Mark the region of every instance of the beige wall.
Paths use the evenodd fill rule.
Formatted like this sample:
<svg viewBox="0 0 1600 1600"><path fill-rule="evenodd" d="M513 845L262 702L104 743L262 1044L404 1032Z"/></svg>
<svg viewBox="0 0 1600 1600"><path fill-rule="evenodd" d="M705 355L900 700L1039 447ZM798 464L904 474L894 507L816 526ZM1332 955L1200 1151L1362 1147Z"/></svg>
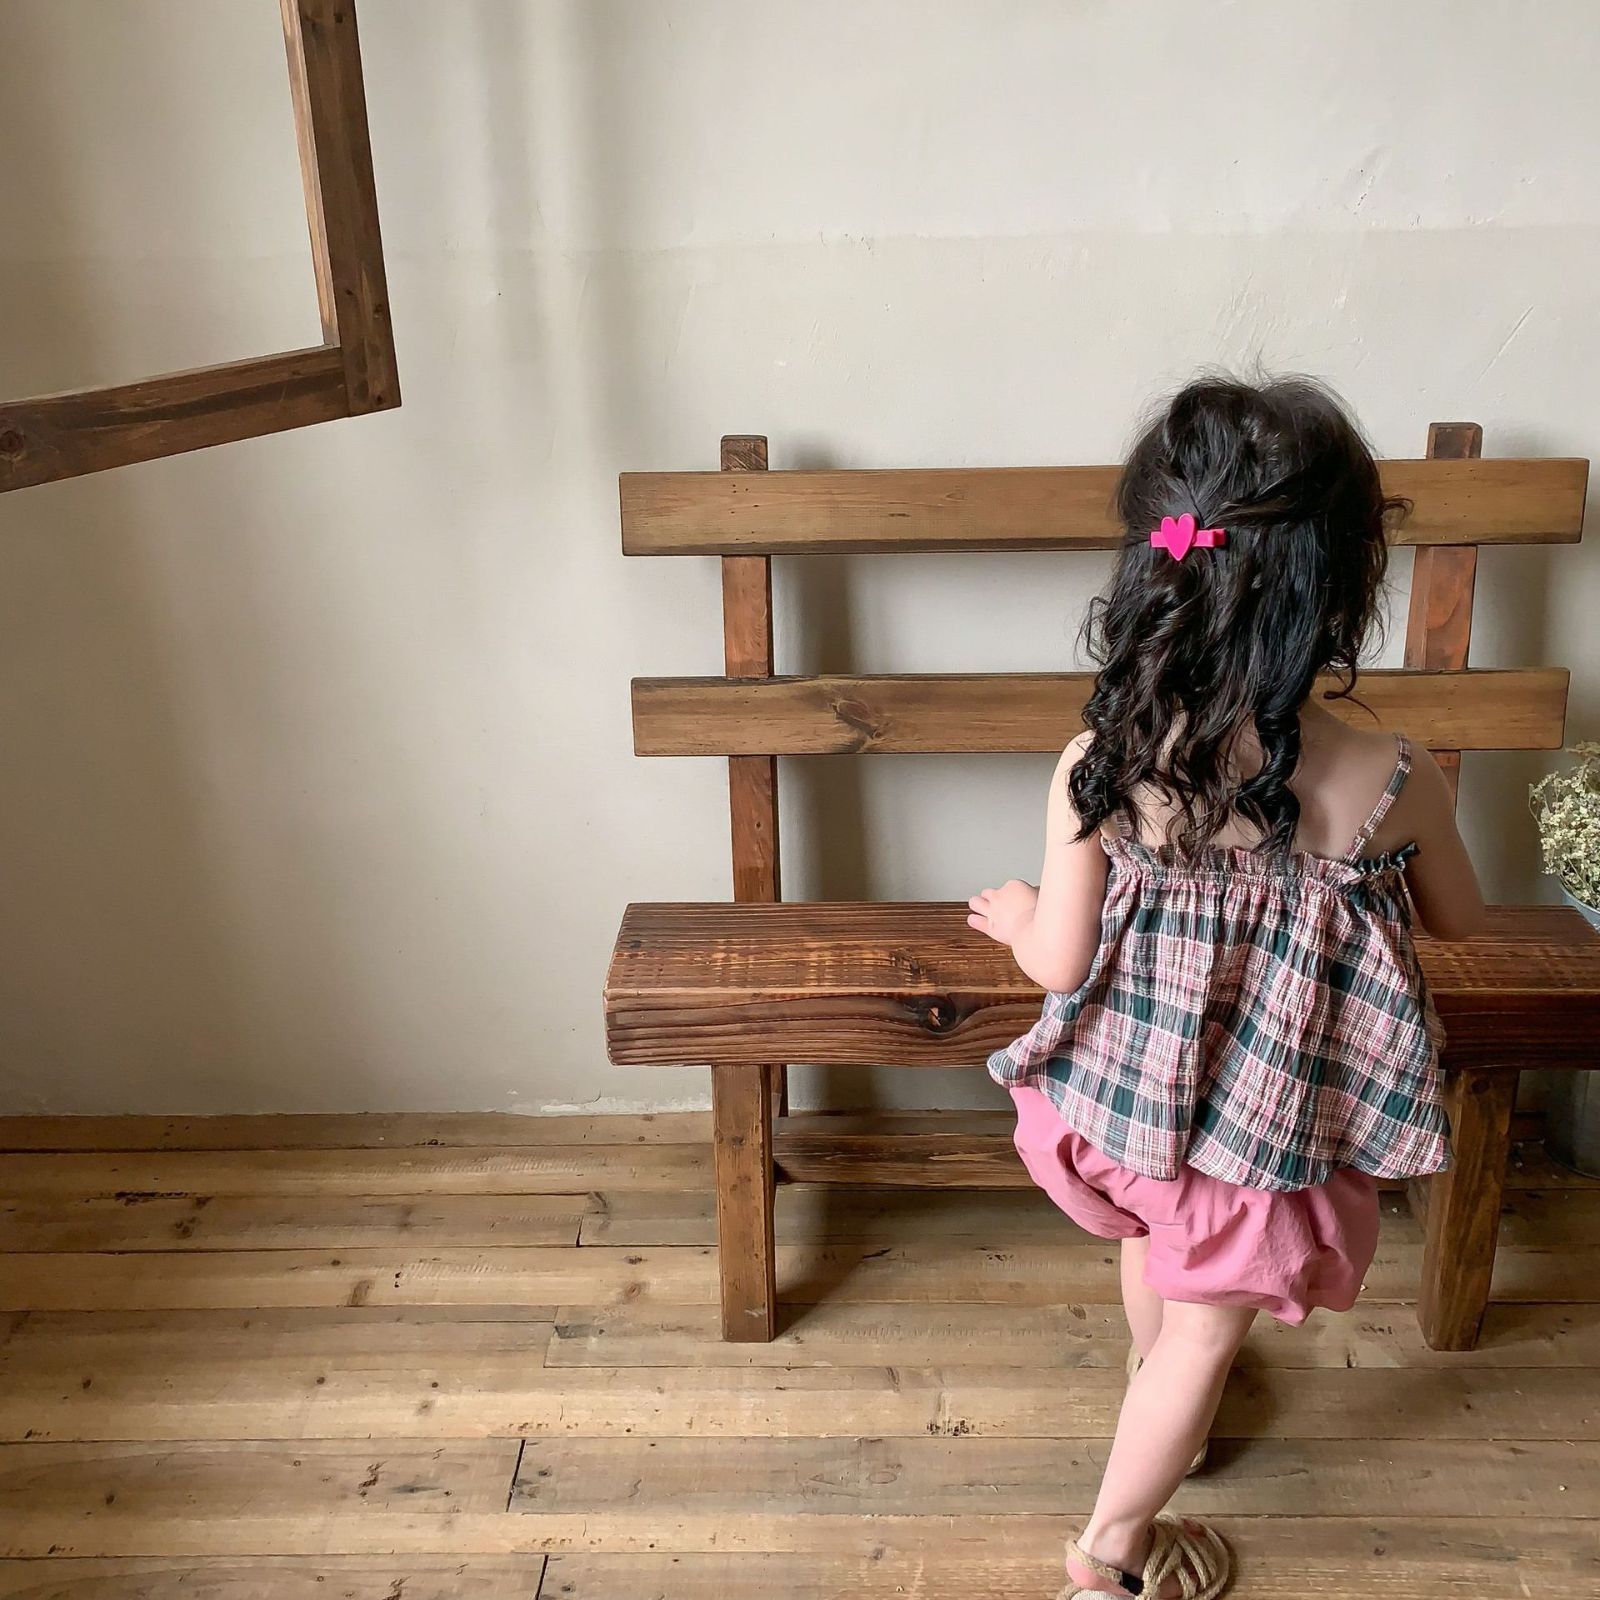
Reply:
<svg viewBox="0 0 1600 1600"><path fill-rule="evenodd" d="M1458 0L1113 4L1113 0L768 0L363 0L367 78L405 400L403 411L11 495L0 508L0 1109L193 1111L396 1108L611 1108L698 1103L702 1074L612 1070L603 1063L597 991L624 900L726 894L724 777L713 763L634 761L626 716L629 675L718 669L717 577L710 561L624 562L617 550L616 471L713 465L720 432L767 431L775 466L1103 461L1116 455L1138 404L1200 363L1264 361L1326 374L1355 402L1385 454L1417 453L1430 418L1479 419L1491 453L1599 454L1600 14L1585 0ZM68 387L311 341L315 315L272 0L0 0L0 393ZM780 562L781 653L788 668L1044 668L1065 665L1099 557ZM951 895L1034 866L1045 761L799 763L785 789L793 894ZM1480 577L1476 662L1572 664L1575 734L1600 734L1600 535L1580 550L1491 552ZM1489 883L1500 897L1542 895L1520 793L1542 757L1471 760L1465 813ZM810 1095L985 1097L977 1073L807 1082Z"/></svg>

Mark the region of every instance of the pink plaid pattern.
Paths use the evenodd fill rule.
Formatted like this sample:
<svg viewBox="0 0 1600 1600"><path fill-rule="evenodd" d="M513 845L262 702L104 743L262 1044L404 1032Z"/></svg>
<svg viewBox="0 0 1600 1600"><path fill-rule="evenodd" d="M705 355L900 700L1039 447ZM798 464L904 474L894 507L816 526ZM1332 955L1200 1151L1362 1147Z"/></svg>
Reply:
<svg viewBox="0 0 1600 1600"><path fill-rule="evenodd" d="M1127 838L1104 838L1111 865L1100 948L1085 982L1071 995L1050 995L1035 1027L988 1063L997 1082L1035 1087L1052 1099L1068 1124L1110 1158L1144 1177L1172 1180L1184 1166L1245 1187L1290 1192L1319 1184L1340 1167L1396 1179L1438 1171L1448 1165L1448 1124L1440 1103L1439 1052L1443 1035L1416 958L1403 870L1415 846L1375 858L1362 855L1410 770L1410 748L1402 738L1391 782L1346 856L1335 861L1298 852L1281 857L1219 846L1190 862Z"/></svg>

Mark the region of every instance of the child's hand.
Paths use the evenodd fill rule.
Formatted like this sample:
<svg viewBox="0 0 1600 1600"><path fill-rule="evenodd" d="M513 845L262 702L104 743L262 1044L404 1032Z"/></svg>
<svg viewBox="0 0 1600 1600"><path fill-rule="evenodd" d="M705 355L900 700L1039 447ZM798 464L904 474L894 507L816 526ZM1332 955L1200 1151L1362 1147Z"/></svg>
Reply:
<svg viewBox="0 0 1600 1600"><path fill-rule="evenodd" d="M1011 880L997 889L986 889L969 899L968 924L1008 947L1013 944L1019 932L1032 921L1039 892L1036 887L1019 880Z"/></svg>

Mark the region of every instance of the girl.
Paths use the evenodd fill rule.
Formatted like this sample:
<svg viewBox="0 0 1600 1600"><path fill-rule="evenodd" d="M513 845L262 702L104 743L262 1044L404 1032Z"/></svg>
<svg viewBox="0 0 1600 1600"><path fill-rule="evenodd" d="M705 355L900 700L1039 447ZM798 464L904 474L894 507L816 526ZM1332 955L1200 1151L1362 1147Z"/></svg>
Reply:
<svg viewBox="0 0 1600 1600"><path fill-rule="evenodd" d="M1336 399L1310 380L1253 385L1220 380L1190 384L1136 441L1116 499L1126 535L1109 592L1092 607L1087 635L1099 672L1085 712L1086 731L1067 747L1051 787L1040 886L1012 882L972 898L970 924L1010 947L1021 969L1050 992L1038 1025L988 1064L1016 1102L1018 1149L1034 1180L1084 1229L1119 1241L1132 1375L1093 1515L1068 1554L1066 1595L1097 1593L1211 1599L1229 1580L1230 1552L1212 1528L1156 1515L1202 1455L1227 1372L1258 1310L1297 1324L1315 1307L1350 1308L1377 1246L1376 1179L1428 1174L1446 1167L1448 1126L1439 1101L1439 1029L1412 946L1411 908L1432 935L1455 940L1479 931L1484 907L1442 774L1427 752L1323 703L1349 699L1381 595L1390 513L1370 451Z"/></svg>

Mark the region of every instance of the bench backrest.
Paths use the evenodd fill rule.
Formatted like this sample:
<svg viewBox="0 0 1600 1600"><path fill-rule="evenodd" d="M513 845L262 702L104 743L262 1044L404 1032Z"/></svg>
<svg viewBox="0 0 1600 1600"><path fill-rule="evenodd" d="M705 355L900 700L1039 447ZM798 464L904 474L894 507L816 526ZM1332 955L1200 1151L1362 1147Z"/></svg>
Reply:
<svg viewBox="0 0 1600 1600"><path fill-rule="evenodd" d="M1122 539L1112 508L1117 467L768 472L764 437L725 437L719 472L627 473L620 478L624 553L636 555L715 555L722 558L725 678L638 678L633 685L634 748L640 755L715 755L729 757L735 899L766 902L780 899L776 758L805 753L1058 752L1077 729L1092 679L1085 673L779 677L772 655L772 555L1110 549ZM1382 462L1384 491L1411 499L1414 509L1394 538L1417 549L1402 669L1364 673L1359 695L1380 720L1424 739L1455 782L1461 750L1553 750L1563 743L1569 674L1564 669L1467 670L1478 545L1576 542L1581 534L1588 462L1575 459L1483 459L1477 424L1433 424L1425 459ZM1334 701L1341 714L1364 716L1360 708Z"/></svg>

